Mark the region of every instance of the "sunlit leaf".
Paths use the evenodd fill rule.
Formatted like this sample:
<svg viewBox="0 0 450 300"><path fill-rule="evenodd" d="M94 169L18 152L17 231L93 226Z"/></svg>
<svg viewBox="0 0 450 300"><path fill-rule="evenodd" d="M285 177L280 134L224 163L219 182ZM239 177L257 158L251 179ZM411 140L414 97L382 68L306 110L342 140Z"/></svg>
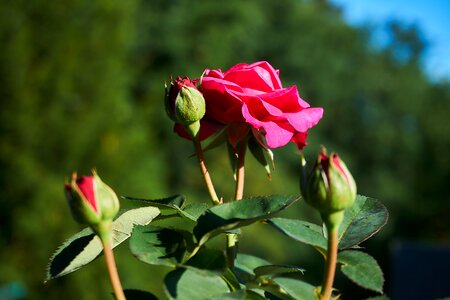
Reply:
<svg viewBox="0 0 450 300"><path fill-rule="evenodd" d="M281 265L263 265L265 266L260 266L255 268L254 271L256 277L260 277L270 275L271 277L275 275L278 275L290 273L298 273L303 274L305 270L301 268L293 266Z"/></svg>
<svg viewBox="0 0 450 300"><path fill-rule="evenodd" d="M216 235L230 230L248 225L257 221L269 218L287 207L298 199L298 198L290 196L262 196L253 198L245 199L215 206L206 211L203 215L198 218L197 224L194 228L194 234L200 245L204 244L207 240Z"/></svg>
<svg viewBox="0 0 450 300"><path fill-rule="evenodd" d="M221 295L230 291L225 281L218 275L207 275L188 269L179 268L167 274L164 280L164 285L166 294L169 299L186 300L207 300Z"/></svg>
<svg viewBox="0 0 450 300"><path fill-rule="evenodd" d="M327 241L323 234L322 227L305 221L293 219L277 218L272 219L267 222L272 225L284 234L293 239L300 242L325 250L327 249Z"/></svg>
<svg viewBox="0 0 450 300"><path fill-rule="evenodd" d="M358 195L353 206L345 211L344 219L339 231L339 249L346 249L358 245L375 234L387 223L388 217L388 212L385 206L375 199L369 198L364 196Z"/></svg>
<svg viewBox="0 0 450 300"><path fill-rule="evenodd" d="M77 270L97 258L102 252L102 246L99 238L94 234L90 228L86 228L68 239L54 254L50 261L47 271L46 281L65 275ZM141 207L143 208L132 209L124 212L114 221L112 226L113 230L113 240L112 247L115 247L130 237L134 225L144 225L150 223L160 212L158 208L154 207Z"/></svg>
<svg viewBox="0 0 450 300"><path fill-rule="evenodd" d="M258 267L266 265L270 265L270 262L258 257L248 254L238 253L235 262L235 271L240 279L244 280L244 282L250 281L254 279L255 277L254 269Z"/></svg>
<svg viewBox="0 0 450 300"><path fill-rule="evenodd" d="M345 211L344 215L344 219L339 231L339 237L340 241L339 248L344 249L354 247L371 237L376 233L386 224L388 216L387 209L377 200L358 195L354 205ZM286 235L298 241L315 247L325 254L327 247L327 240L323 232L323 228L317 225L301 220L278 218L273 218L267 222L272 225Z"/></svg>
<svg viewBox="0 0 450 300"><path fill-rule="evenodd" d="M244 290L239 290L237 291L225 293L215 297L211 298L211 300L245 300L249 299L246 296L246 291Z"/></svg>
<svg viewBox="0 0 450 300"><path fill-rule="evenodd" d="M140 198L136 197L122 196L123 199L130 200L139 201L147 203L150 205L161 208L168 208L177 209L182 208L186 200L185 196L181 195L176 195L168 197L159 199L152 199Z"/></svg>
<svg viewBox="0 0 450 300"><path fill-rule="evenodd" d="M182 195L175 195L167 198L152 200L154 199L149 199L124 196L123 199L138 201L147 203L149 205L157 207L166 210L170 210L182 217L194 222L196 222L197 218L207 210L211 205L204 203L192 203L185 206L186 198Z"/></svg>
<svg viewBox="0 0 450 300"><path fill-rule="evenodd" d="M339 253L338 258L338 262L342 264L341 267L341 271L351 280L362 287L381 293L383 290L384 277L381 269L376 261L373 257L368 254L361 251L350 250L346 250Z"/></svg>
<svg viewBox="0 0 450 300"><path fill-rule="evenodd" d="M194 203L186 205L183 209L178 211L178 214L182 216L195 222L196 222L199 217L208 209L211 207L209 204L203 203Z"/></svg>
<svg viewBox="0 0 450 300"><path fill-rule="evenodd" d="M277 284L290 296L294 299L315 299L315 295L314 291L315 287L305 282L290 278L285 278L280 277L272 280Z"/></svg>
<svg viewBox="0 0 450 300"><path fill-rule="evenodd" d="M182 234L176 231L171 229L152 226L136 226L133 230L131 239L130 240L130 250L135 257L146 263L154 265L160 265L173 267L182 262L186 249L186 242Z"/></svg>
<svg viewBox="0 0 450 300"><path fill-rule="evenodd" d="M255 275L254 271L253 270L258 267L266 265L270 265L270 262L267 261L263 259L252 255L240 253L238 253L238 254L235 261L235 268L238 268L245 272L249 273L250 274Z"/></svg>

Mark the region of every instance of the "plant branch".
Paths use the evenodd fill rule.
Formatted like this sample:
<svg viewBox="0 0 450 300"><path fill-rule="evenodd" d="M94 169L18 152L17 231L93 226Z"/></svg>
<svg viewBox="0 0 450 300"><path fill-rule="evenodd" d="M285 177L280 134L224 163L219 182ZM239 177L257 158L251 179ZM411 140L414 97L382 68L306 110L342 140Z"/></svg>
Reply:
<svg viewBox="0 0 450 300"><path fill-rule="evenodd" d="M117 270L117 269L111 245L110 239L101 239L102 241L103 249L106 263L108 271L111 284L112 285L115 297L118 300L126 300L120 280Z"/></svg>
<svg viewBox="0 0 450 300"><path fill-rule="evenodd" d="M198 138L194 138L193 141L195 149L199 164L201 174L204 180L204 182L207 188L210 195L210 197L214 205L217 205L221 203L216 193L208 170L205 161L202 147L201 146L200 140Z"/></svg>

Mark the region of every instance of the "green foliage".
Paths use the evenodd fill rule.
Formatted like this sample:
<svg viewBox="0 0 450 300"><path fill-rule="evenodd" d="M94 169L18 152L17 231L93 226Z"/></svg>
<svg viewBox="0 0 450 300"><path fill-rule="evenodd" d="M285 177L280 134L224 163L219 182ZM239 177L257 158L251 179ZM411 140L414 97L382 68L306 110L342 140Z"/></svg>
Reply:
<svg viewBox="0 0 450 300"><path fill-rule="evenodd" d="M277 278L273 281L281 288L293 299L315 299L314 286L302 281L297 280L290 278Z"/></svg>
<svg viewBox="0 0 450 300"><path fill-rule="evenodd" d="M350 279L359 285L365 288L370 289L382 293L384 280L383 274L381 269L375 259L371 256L361 251L346 250L339 253L338 262L342 263L341 269L343 273Z"/></svg>
<svg viewBox="0 0 450 300"><path fill-rule="evenodd" d="M188 300L193 299L209 299L216 297L229 291L226 283L217 275L213 276L199 273L189 269L176 269L168 274L164 280L166 293L169 299L184 299Z"/></svg>
<svg viewBox="0 0 450 300"><path fill-rule="evenodd" d="M200 269L206 272L219 273L224 273L226 268L226 260L223 252L212 249L202 248L192 257L194 249L192 233L186 231L182 232L173 229L151 226L136 226L133 231L130 241L130 249L133 255L143 262L153 265L165 266L174 268L181 266L188 268Z"/></svg>
<svg viewBox="0 0 450 300"><path fill-rule="evenodd" d="M263 294L269 298L276 297L283 299L313 299L315 287L296 278L303 275L305 269L295 266L273 264L261 258L246 254L238 254L234 268L228 268L227 258L223 251L209 248L208 239L214 236L224 235L231 230L262 220L269 219L296 201L297 197L269 196L246 199L218 205L206 210L195 222L193 229L177 229L174 225L180 217L193 221L178 212L183 211L185 198L176 196L157 200L140 200L141 205L152 204L156 207L144 207L126 211L113 222L114 247L131 236L129 243L132 254L141 261L150 265L168 267L172 269L166 276L164 280L166 295L169 299L245 299L247 294L255 299L261 298ZM85 229L68 240L56 253L50 263L48 279L59 277L74 271L93 261L101 252L101 243L91 230ZM382 293L383 277L381 269L372 257L360 251L346 250L340 252L338 261L342 264L341 269L346 276L361 286ZM327 239L319 233L320 226L297 220L274 218L268 222L290 237L317 248L322 252L326 251L326 247L318 247ZM376 215L384 207L374 199L358 196L358 208L346 213L345 222L347 229L342 231L343 240L348 232L358 232L354 227L361 226L360 235L352 235L353 239L364 241L380 228L367 231L364 223L352 221L368 219L371 210ZM167 217L165 227L155 226L147 223L157 219L160 209L166 209ZM153 295L140 290L129 290L130 297L153 297ZM385 219L379 226L384 226Z"/></svg>
<svg viewBox="0 0 450 300"><path fill-rule="evenodd" d="M186 251L186 243L182 234L172 229L150 226L140 226L134 228L132 236L130 240L130 249L134 256L135 256L140 260L146 263L165 266L174 267L183 260L184 255Z"/></svg>
<svg viewBox="0 0 450 300"><path fill-rule="evenodd" d="M224 252L219 250L205 248L201 248L196 254L196 255L191 258L185 263L185 267L187 268L191 267L194 271L199 271L206 274L222 274L226 272L227 265L227 261Z"/></svg>
<svg viewBox="0 0 450 300"><path fill-rule="evenodd" d="M293 273L299 273L303 274L305 270L301 268L292 266L274 265L263 265L265 266L260 266L254 269L255 276L256 278L265 276L270 275L284 274Z"/></svg>
<svg viewBox="0 0 450 300"><path fill-rule="evenodd" d="M354 205L345 211L344 216L339 232L339 250L358 247L360 243L364 242L376 233L386 224L388 216L387 209L377 200L358 195ZM384 280L382 271L375 259L362 251L345 250L340 252L339 251L338 262L342 263L341 272L354 282L363 287L374 291L382 293ZM280 218L274 218L268 222L287 236L295 240L314 247L325 256L327 249L327 241L324 230L319 226L304 221Z"/></svg>
<svg viewBox="0 0 450 300"><path fill-rule="evenodd" d="M56 251L51 260L47 272L47 280L53 279L70 273L77 270L100 256L102 252L102 244L99 238L94 234L90 228L86 228L70 238ZM144 207L126 211L117 218L112 225L113 237L112 248L116 247L131 236L132 230L134 225L144 225L149 223L159 214L159 210L154 207Z"/></svg>
<svg viewBox="0 0 450 300"><path fill-rule="evenodd" d="M201 246L203 244L209 239L220 233L225 232L248 225L257 221L269 218L275 214L286 208L298 199L297 197L277 196L258 196L260 197L250 198L213 207L205 212L197 221L197 224L194 229L194 234Z"/></svg>
<svg viewBox="0 0 450 300"><path fill-rule="evenodd" d="M346 210L344 214L344 218L339 229L339 249L345 249L354 247L368 239L376 233L387 223L388 215L388 211L378 200L358 195L353 206ZM326 251L327 240L322 227L305 221L280 218L274 218L268 222L284 234L300 242L313 246L323 253Z"/></svg>
<svg viewBox="0 0 450 300"><path fill-rule="evenodd" d="M279 218L274 218L268 222L284 234L293 239L306 244L325 250L327 243L326 239L323 234L322 227L312 223L300 220L289 219Z"/></svg>
<svg viewBox="0 0 450 300"><path fill-rule="evenodd" d="M375 199L369 198L364 196L358 195L354 205L345 211L343 221L339 229L339 248L344 249L353 247L363 242L378 232L388 221L388 212L385 206Z"/></svg>

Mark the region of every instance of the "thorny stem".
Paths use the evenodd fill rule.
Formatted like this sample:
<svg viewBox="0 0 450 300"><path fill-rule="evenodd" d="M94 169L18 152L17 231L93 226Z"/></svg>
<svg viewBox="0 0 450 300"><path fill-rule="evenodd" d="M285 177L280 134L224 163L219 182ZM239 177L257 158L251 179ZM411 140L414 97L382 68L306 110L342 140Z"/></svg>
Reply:
<svg viewBox="0 0 450 300"><path fill-rule="evenodd" d="M214 205L217 205L221 203L216 193L210 176L205 162L203 151L200 141L198 138L194 138L193 141L195 149L199 164L200 170L206 186L210 195L210 197Z"/></svg>
<svg viewBox="0 0 450 300"><path fill-rule="evenodd" d="M115 297L118 300L126 300L122 287L118 273L112 249L110 240L108 239L101 239L102 241L103 249L106 263L108 271L111 284L112 285Z"/></svg>

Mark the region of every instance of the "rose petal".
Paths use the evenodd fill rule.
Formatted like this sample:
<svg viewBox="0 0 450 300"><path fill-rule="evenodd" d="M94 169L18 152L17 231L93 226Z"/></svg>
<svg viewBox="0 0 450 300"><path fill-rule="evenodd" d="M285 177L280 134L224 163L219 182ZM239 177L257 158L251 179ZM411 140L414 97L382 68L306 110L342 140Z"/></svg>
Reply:
<svg viewBox="0 0 450 300"><path fill-rule="evenodd" d="M314 126L319 122L323 115L323 108L307 108L295 113L288 113L284 114L287 118L288 122L294 127L296 131L302 132L306 132L310 128Z"/></svg>
<svg viewBox="0 0 450 300"><path fill-rule="evenodd" d="M224 77L225 76L230 73L235 72L237 72L245 69L248 68L249 65L245 63L239 63L235 65L229 69L224 73Z"/></svg>
<svg viewBox="0 0 450 300"><path fill-rule="evenodd" d="M227 74L224 78L229 81L234 82L239 85L244 87L249 88L260 91L269 92L275 89L270 81L270 74L266 71L262 69L258 70L259 69L251 69L249 70L241 70L238 72L234 72Z"/></svg>
<svg viewBox="0 0 450 300"><path fill-rule="evenodd" d="M83 195L84 197L96 212L97 212L97 202L95 197L94 186L94 177L92 176L81 176L83 177L79 177L76 181L76 184L78 188Z"/></svg>
<svg viewBox="0 0 450 300"><path fill-rule="evenodd" d="M266 61L259 61L261 62L256 62L250 65L249 68L258 66L266 70L270 73L271 79L271 81L273 84L274 89L280 89L282 88L282 84L280 79L279 78L279 70L275 69Z"/></svg>
<svg viewBox="0 0 450 300"><path fill-rule="evenodd" d="M247 106L253 117L261 121L264 121L269 119L272 120L271 116L272 117L278 117L283 115L282 111L276 107L268 103L263 101L258 97L249 97L245 95L240 96L244 102Z"/></svg>
<svg viewBox="0 0 450 300"><path fill-rule="evenodd" d="M251 65L241 64L237 65L224 73L224 79L235 83L242 87L259 91L269 92L277 89L281 88L281 83L275 70L266 62L259 62Z"/></svg>
<svg viewBox="0 0 450 300"><path fill-rule="evenodd" d="M294 128L286 122L276 122L270 121L264 122L259 120L252 116L246 104L243 104L242 111L243 115L247 122L251 124L254 128L259 129L264 129L267 144L269 148L275 148L283 146L287 144L291 139L294 133Z"/></svg>
<svg viewBox="0 0 450 300"><path fill-rule="evenodd" d="M237 96L235 95L234 91L243 91L240 87L233 83L220 79L209 77L204 77L202 80L201 90L205 99L206 105L206 114L210 119L218 121L222 123L239 122L244 122L241 112L242 100Z"/></svg>
<svg viewBox="0 0 450 300"><path fill-rule="evenodd" d="M307 132L296 132L293 136L291 140L291 141L295 143L300 150L304 148L307 144L306 139L308 135Z"/></svg>
<svg viewBox="0 0 450 300"><path fill-rule="evenodd" d="M201 81L201 89L199 90L203 91L201 92L214 90L214 91L218 90L222 92L224 91L225 87L229 89L229 90L238 91L242 91L242 88L238 85L237 84L224 79L213 77L208 76L204 76Z"/></svg>
<svg viewBox="0 0 450 300"><path fill-rule="evenodd" d="M266 138L267 144L269 148L277 148L285 145L292 139L294 132L292 128L285 123L264 122L263 127L266 132L265 136Z"/></svg>
<svg viewBox="0 0 450 300"><path fill-rule="evenodd" d="M281 89L279 89L269 93L258 95L262 100L267 102L280 109L284 112L297 112L301 110L310 106L310 105L299 97L298 91L296 87L292 85L292 87Z"/></svg>
<svg viewBox="0 0 450 300"><path fill-rule="evenodd" d="M220 69L212 70L206 69L203 74L202 79L205 77L212 77L216 78L223 79L224 75Z"/></svg>

